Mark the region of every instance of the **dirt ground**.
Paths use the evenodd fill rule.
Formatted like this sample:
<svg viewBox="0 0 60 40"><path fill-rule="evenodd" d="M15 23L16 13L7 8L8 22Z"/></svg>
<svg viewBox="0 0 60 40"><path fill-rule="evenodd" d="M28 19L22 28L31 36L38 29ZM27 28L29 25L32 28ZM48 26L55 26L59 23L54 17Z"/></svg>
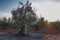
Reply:
<svg viewBox="0 0 60 40"><path fill-rule="evenodd" d="M60 40L60 35L55 35L45 34L42 40Z"/></svg>
<svg viewBox="0 0 60 40"><path fill-rule="evenodd" d="M39 30L41 31L39 32L43 32L44 34L44 36L42 40L60 40L60 30L56 30L51 28L44 28Z"/></svg>
<svg viewBox="0 0 60 40"><path fill-rule="evenodd" d="M0 34L6 34L10 32L16 32L16 30L14 29L3 29L5 30L0 29Z"/></svg>
<svg viewBox="0 0 60 40"><path fill-rule="evenodd" d="M48 28L50 29L46 28L48 29L44 28L39 30L41 31L39 32L41 32L45 33L43 39L41 40L60 40L60 31L59 30L55 30ZM6 34L10 32L15 32L17 30L12 29L8 29L2 30L0 28L0 34ZM8 38L6 37L7 38L4 37L6 40L9 39L9 38L12 40L16 40L19 39L17 40L22 39L22 40L26 39L25 37L24 39L22 38L18 38L20 37L16 38L14 37L10 38L11 37ZM29 40L34 40L32 39L36 40L40 40L39 39L31 38L28 37ZM0 38L0 39L4 39L2 38Z"/></svg>
<svg viewBox="0 0 60 40"><path fill-rule="evenodd" d="M51 28L43 28L39 30L41 32L45 34L57 35L60 35L60 29L56 29L58 30Z"/></svg>

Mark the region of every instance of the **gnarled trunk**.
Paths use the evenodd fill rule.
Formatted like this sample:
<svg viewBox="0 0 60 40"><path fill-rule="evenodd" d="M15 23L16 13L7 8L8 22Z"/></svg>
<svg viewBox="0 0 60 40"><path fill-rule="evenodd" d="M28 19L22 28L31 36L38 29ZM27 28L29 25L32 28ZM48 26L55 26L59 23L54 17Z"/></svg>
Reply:
<svg viewBox="0 0 60 40"><path fill-rule="evenodd" d="M25 36L24 29L23 27L22 29L18 31L18 33L14 36Z"/></svg>
<svg viewBox="0 0 60 40"><path fill-rule="evenodd" d="M26 36L28 33L28 25L25 25L25 30L24 28L25 31Z"/></svg>

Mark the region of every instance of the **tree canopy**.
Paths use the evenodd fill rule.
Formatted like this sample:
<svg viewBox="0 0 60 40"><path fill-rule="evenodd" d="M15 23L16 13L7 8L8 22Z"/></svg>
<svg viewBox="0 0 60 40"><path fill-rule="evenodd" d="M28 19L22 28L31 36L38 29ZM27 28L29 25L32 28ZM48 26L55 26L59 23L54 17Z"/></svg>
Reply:
<svg viewBox="0 0 60 40"><path fill-rule="evenodd" d="M17 29L21 29L24 28L30 25L33 25L36 20L36 14L32 8L31 6L31 3L29 3L29 1L26 2L26 4L23 4L22 2L19 2L20 3L20 6L16 10L13 10L11 11L12 12L12 18L14 20L14 23L16 23L16 27ZM20 7L21 6L21 7Z"/></svg>

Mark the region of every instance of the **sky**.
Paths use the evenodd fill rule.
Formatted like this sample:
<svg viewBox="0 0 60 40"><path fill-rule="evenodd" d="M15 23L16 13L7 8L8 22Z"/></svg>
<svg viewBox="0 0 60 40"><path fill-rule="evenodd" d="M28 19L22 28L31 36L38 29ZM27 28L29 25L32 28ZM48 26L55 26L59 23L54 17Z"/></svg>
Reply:
<svg viewBox="0 0 60 40"><path fill-rule="evenodd" d="M37 17L40 17L40 15L49 21L53 21L60 20L60 0L30 0L31 3L32 1L32 7L36 9L37 11L36 10ZM26 0L0 0L0 17L11 17L12 15L11 14L11 10L17 8L17 7L19 3L19 1L24 2L28 1Z"/></svg>

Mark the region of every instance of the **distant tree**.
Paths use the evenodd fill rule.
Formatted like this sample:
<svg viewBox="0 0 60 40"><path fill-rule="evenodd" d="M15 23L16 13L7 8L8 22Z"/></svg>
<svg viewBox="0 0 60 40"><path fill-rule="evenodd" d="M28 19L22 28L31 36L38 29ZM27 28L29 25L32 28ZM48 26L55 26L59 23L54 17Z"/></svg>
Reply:
<svg viewBox="0 0 60 40"><path fill-rule="evenodd" d="M7 20L8 26L8 28L13 28L13 22L12 18L9 17Z"/></svg>
<svg viewBox="0 0 60 40"><path fill-rule="evenodd" d="M49 24L47 19L46 21L45 19L44 24L45 28L46 27L50 26L50 22Z"/></svg>
<svg viewBox="0 0 60 40"><path fill-rule="evenodd" d="M33 26L33 27L35 31L39 31L39 29L41 29L45 26L44 21L44 17L43 17L39 18L39 19Z"/></svg>
<svg viewBox="0 0 60 40"><path fill-rule="evenodd" d="M41 17L38 22L37 24L39 28L43 28L44 26L44 17Z"/></svg>
<svg viewBox="0 0 60 40"><path fill-rule="evenodd" d="M2 18L0 18L0 28L2 25Z"/></svg>
<svg viewBox="0 0 60 40"><path fill-rule="evenodd" d="M60 21L58 20L53 23L53 28L56 29L60 29Z"/></svg>
<svg viewBox="0 0 60 40"><path fill-rule="evenodd" d="M27 34L27 28L31 25L33 25L36 20L36 15L34 11L33 9L32 11L31 2L30 4L28 0L25 5L21 2L18 2L22 5L19 5L23 7L19 7L15 10L12 10L12 20L13 18L14 22L16 25L15 24L16 29L20 30L19 31L19 32L23 33L24 29Z"/></svg>
<svg viewBox="0 0 60 40"><path fill-rule="evenodd" d="M4 18L3 16L2 21L7 22L7 18L5 16Z"/></svg>
<svg viewBox="0 0 60 40"><path fill-rule="evenodd" d="M0 18L0 27L1 29L12 28L12 24L13 22L11 18L6 19L8 18L4 17L1 17L3 18Z"/></svg>
<svg viewBox="0 0 60 40"><path fill-rule="evenodd" d="M7 19L8 18L4 17L0 19L0 26L3 28L1 29L6 29L8 25L7 20Z"/></svg>

